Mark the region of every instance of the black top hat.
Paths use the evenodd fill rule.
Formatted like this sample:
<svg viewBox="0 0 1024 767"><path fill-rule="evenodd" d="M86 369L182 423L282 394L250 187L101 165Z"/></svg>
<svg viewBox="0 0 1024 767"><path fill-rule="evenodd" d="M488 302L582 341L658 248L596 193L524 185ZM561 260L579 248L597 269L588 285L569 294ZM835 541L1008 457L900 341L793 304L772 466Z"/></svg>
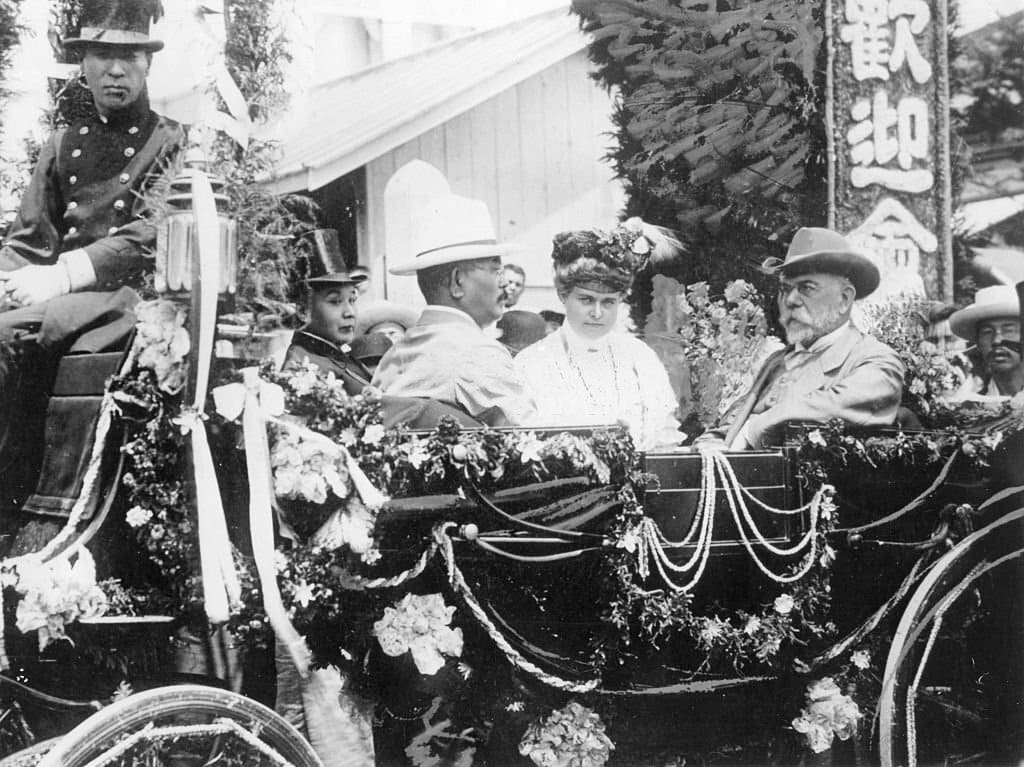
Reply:
<svg viewBox="0 0 1024 767"><path fill-rule="evenodd" d="M150 23L159 19L164 14L160 0L84 0L80 16L80 29L77 37L71 37L63 41L65 49L93 45L131 47L153 52L163 49L164 42L149 37Z"/></svg>
<svg viewBox="0 0 1024 767"><path fill-rule="evenodd" d="M311 286L321 286L331 284L356 284L364 281L367 277L360 275L349 275L346 264L341 251L338 233L336 229L317 229L309 232L304 236L309 238L312 245L312 253L309 263L311 276L305 281Z"/></svg>
<svg viewBox="0 0 1024 767"><path fill-rule="evenodd" d="M358 336L350 343L351 355L362 363L376 364L394 343L386 334L376 332Z"/></svg>
<svg viewBox="0 0 1024 767"><path fill-rule="evenodd" d="M538 313L524 310L509 310L497 321L496 325L502 332L498 340L510 350L514 355L528 346L544 338L547 332L546 322Z"/></svg>

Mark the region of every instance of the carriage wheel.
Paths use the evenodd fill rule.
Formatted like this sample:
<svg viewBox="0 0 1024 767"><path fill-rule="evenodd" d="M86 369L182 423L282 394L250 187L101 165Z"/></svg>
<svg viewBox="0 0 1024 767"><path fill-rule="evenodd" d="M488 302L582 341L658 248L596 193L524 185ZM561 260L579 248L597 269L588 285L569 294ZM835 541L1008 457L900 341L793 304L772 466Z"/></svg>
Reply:
<svg viewBox="0 0 1024 767"><path fill-rule="evenodd" d="M40 763L39 767L83 767L87 765L171 764L180 767L210 764L293 765L297 767L320 767L321 763L310 745L295 728L270 709L250 699L232 692L199 685L179 685L159 688L132 695L97 712L64 736Z"/></svg>
<svg viewBox="0 0 1024 767"><path fill-rule="evenodd" d="M941 558L914 593L900 621L888 656L879 706L879 746L882 767L915 767L922 765L1017 763L1024 757L1024 734L1021 727L1022 696L1019 655L1024 628L1021 577L1024 566L1024 509L1018 508L961 541Z"/></svg>

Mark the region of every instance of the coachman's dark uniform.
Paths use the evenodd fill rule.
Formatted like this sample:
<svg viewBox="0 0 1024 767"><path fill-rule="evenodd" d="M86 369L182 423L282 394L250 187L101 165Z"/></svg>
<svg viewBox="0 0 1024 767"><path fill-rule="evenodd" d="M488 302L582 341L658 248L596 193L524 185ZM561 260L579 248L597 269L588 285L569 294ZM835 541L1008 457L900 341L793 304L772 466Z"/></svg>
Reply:
<svg viewBox="0 0 1024 767"><path fill-rule="evenodd" d="M133 289L153 267L156 228L145 219L144 194L171 163L185 139L180 125L151 111L145 89L134 103L103 120L96 111L55 132L43 148L17 216L0 251L0 270L13 271L29 265L54 266L63 253L83 248L92 266L97 281L87 289L24 307L0 310L0 511L10 504L17 505L31 488L42 442L43 415L61 354L104 351L121 345L136 323L132 310L139 297ZM88 436L66 435L68 452L87 448Z"/></svg>
<svg viewBox="0 0 1024 767"><path fill-rule="evenodd" d="M155 247L156 229L144 219L143 194L168 165L184 140L184 133L177 123L154 113L144 92L135 103L103 120L96 113L56 132L44 147L17 216L0 253L0 269L13 270L30 264L53 265L62 253L82 247L88 254L97 278L93 291L107 291L138 284L147 270L152 269L152 259L148 255Z"/></svg>

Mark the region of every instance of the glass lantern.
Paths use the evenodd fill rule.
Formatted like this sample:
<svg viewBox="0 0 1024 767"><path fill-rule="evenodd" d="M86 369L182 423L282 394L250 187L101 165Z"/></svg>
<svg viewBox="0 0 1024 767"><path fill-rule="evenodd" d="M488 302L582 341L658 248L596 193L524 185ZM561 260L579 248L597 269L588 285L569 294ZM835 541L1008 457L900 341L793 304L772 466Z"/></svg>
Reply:
<svg viewBox="0 0 1024 767"><path fill-rule="evenodd" d="M168 208L165 223L158 231L155 286L159 293L188 294L192 288L192 264L198 257L198 238L192 188L193 178L196 173L204 173L207 164L205 155L197 146L188 150L185 161L186 171L170 182L170 191L166 201ZM237 222L228 215L228 196L224 192L226 183L223 178L207 174L213 192L219 229L219 270L218 293L233 296L236 291L238 266L237 247Z"/></svg>

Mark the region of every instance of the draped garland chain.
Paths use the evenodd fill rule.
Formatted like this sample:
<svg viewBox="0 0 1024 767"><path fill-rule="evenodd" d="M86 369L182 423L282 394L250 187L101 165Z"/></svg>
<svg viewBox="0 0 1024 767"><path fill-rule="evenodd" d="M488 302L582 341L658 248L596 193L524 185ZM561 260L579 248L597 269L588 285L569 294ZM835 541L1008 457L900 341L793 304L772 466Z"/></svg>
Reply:
<svg viewBox="0 0 1024 767"><path fill-rule="evenodd" d="M675 592L690 592L698 585L708 562L713 538L716 503L719 479L742 542L751 559L762 573L777 583L790 584L802 579L815 563L819 536L818 522L822 508L833 509L834 487L822 485L807 504L792 510L777 509L761 501L740 484L726 456L720 450L706 446L699 446L702 463L700 495L694 520L681 541L669 541L650 517L643 516L635 533L637 566L641 579L647 581L652 560L663 585ZM777 546L767 539L758 527L747 506L748 499L769 514L791 516L809 513L808 531L792 546ZM755 542L772 554L781 557L802 556L802 564L786 573L775 572L765 563L754 547ZM685 563L676 565L671 560L665 550L679 550L692 546L693 552ZM672 576L691 572L692 576L684 584L677 583Z"/></svg>

